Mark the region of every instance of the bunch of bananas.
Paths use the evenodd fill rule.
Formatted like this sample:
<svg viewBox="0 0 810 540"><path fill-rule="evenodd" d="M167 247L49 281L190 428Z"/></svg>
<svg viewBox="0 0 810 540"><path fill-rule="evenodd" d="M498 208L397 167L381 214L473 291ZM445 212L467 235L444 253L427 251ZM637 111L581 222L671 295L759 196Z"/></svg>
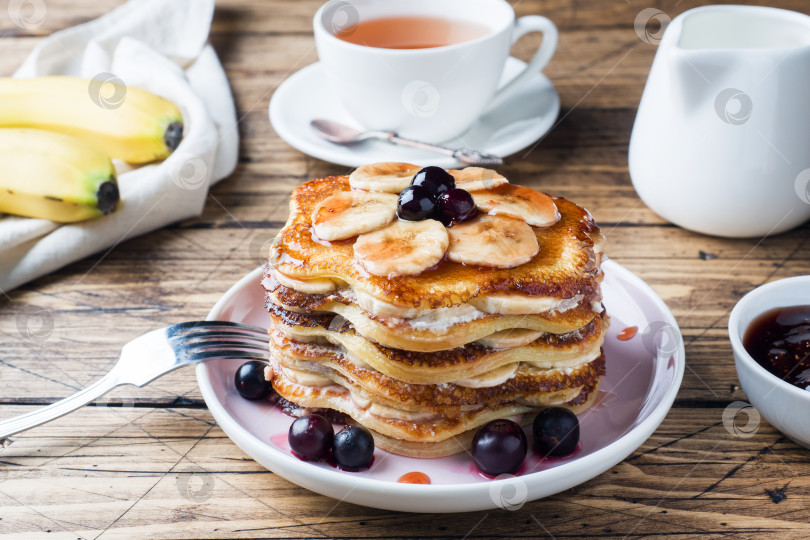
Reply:
<svg viewBox="0 0 810 540"><path fill-rule="evenodd" d="M137 164L163 159L176 149L182 137L183 127L181 111L172 103L145 90L112 83L71 77L42 77L30 79L0 78L0 208L0 212L61 222L74 222L108 214L117 208L120 196L112 158Z"/></svg>

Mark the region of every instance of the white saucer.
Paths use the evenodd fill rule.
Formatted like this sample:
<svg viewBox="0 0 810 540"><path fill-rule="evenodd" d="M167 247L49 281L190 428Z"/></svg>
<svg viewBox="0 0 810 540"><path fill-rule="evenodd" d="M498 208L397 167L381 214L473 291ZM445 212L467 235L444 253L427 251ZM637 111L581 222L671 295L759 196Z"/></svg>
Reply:
<svg viewBox="0 0 810 540"><path fill-rule="evenodd" d="M302 69L285 80L272 95L269 107L270 122L278 135L297 150L319 159L351 167L373 162L388 161L409 162L418 165L433 165L447 168L463 165L451 157L416 149L397 146L381 141L369 141L350 146L337 145L323 140L312 131L309 124L312 119L322 118L360 127L343 108L337 97L329 91L321 65L317 62ZM559 97L549 78L538 72L512 99L484 113L464 135L444 144L450 147L465 147L504 157L528 147L549 131L557 118L560 106ZM513 78L526 66L524 62L510 57L507 61L501 81L501 86Z"/></svg>
<svg viewBox="0 0 810 540"><path fill-rule="evenodd" d="M488 510L499 507L515 510L526 502L554 494L577 485L602 473L629 455L652 434L669 410L678 391L685 367L685 352L678 326L666 305L641 279L613 261L603 262L603 302L612 320L604 344L607 367L595 405L580 415L581 437L579 449L565 458L543 458L531 450L517 477L491 480L480 476L466 452L435 459L406 458L376 449L373 467L357 474L336 469L327 464L301 461L291 454L287 436L292 419L267 401L255 402L240 398L234 386L234 374L242 360L214 360L196 365L196 374L203 398L220 427L246 453L262 465L298 485L342 501L378 508L408 512L454 512ZM214 306L208 316L208 320L226 320L268 327L270 322L260 281L263 269L257 268L231 288ZM399 476L412 471L426 473L431 480L429 485L398 483ZM619 338L620 330L634 325L639 332L629 340Z"/></svg>

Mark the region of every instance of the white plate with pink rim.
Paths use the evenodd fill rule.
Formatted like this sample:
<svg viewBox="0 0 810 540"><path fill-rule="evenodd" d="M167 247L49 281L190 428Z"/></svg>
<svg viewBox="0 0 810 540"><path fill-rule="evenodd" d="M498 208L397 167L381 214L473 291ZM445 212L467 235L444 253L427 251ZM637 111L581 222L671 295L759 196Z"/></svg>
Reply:
<svg viewBox="0 0 810 540"><path fill-rule="evenodd" d="M424 150L395 145L380 141L370 141L353 145L340 145L331 143L319 137L310 127L310 121L317 118L331 120L355 127L360 127L345 110L338 99L328 88L322 66L317 62L298 71L283 82L274 93L269 104L269 115L272 126L278 135L295 149L316 158L350 167L357 167L367 163L396 161L450 168L464 165L454 158ZM463 135L442 144L452 148L465 147L503 157L527 148L543 136L552 128L560 109L559 97L551 81L539 71L511 98L484 113ZM503 86L523 70L525 63L511 56L507 60L501 82Z"/></svg>
<svg viewBox="0 0 810 540"><path fill-rule="evenodd" d="M286 439L292 419L274 405L245 400L236 393L233 380L240 361L214 361L197 365L196 372L201 392L212 414L225 433L246 453L269 470L303 487L339 500L382 509L413 512L461 512L499 508L517 509L525 503L566 490L599 475L624 459L642 444L660 424L671 407L681 383L685 365L684 345L677 323L666 305L646 283L616 262L604 261L603 302L612 321L604 346L608 366L595 405L580 415L581 437L579 448L568 457L553 459L541 458L531 450L531 431L527 430L530 449L519 475L490 479L478 473L468 453L433 459L405 458L376 449L372 468L362 472L346 472L324 463L304 462L292 455ZM269 326L269 317L264 307L264 292L260 284L262 269L258 268L234 285L216 304L207 319L241 322L263 327ZM402 475L415 470L430 477L431 484L407 484L397 482ZM632 327L639 329L631 339L624 339L632 334Z"/></svg>

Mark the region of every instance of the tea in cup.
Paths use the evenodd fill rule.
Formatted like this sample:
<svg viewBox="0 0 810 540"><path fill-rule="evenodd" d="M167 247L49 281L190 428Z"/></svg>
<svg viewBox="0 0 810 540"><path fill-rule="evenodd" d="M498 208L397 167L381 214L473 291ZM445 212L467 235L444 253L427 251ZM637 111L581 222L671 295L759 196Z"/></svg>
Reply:
<svg viewBox="0 0 810 540"><path fill-rule="evenodd" d="M351 116L363 127L370 130L393 130L404 136L431 142L442 142L460 135L489 107L506 100L549 62L556 48L557 30L552 21L540 16L525 16L516 20L513 9L505 0L331 0L318 10L314 18L314 32L319 58L330 86ZM543 33L543 42L524 70L502 88L498 87L512 44L524 34L535 31Z"/></svg>

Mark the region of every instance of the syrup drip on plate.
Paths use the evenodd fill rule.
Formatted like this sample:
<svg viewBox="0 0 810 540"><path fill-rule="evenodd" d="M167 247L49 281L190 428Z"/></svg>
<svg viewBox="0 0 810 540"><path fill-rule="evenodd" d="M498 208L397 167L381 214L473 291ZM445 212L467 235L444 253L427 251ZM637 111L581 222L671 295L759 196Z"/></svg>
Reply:
<svg viewBox="0 0 810 540"><path fill-rule="evenodd" d="M638 326L631 326L625 328L618 333L617 338L622 341L627 341L633 338L637 334L638 330Z"/></svg>
<svg viewBox="0 0 810 540"><path fill-rule="evenodd" d="M422 472L417 471L413 471L404 474L396 481L400 483L419 484L430 484L431 481L428 475Z"/></svg>

